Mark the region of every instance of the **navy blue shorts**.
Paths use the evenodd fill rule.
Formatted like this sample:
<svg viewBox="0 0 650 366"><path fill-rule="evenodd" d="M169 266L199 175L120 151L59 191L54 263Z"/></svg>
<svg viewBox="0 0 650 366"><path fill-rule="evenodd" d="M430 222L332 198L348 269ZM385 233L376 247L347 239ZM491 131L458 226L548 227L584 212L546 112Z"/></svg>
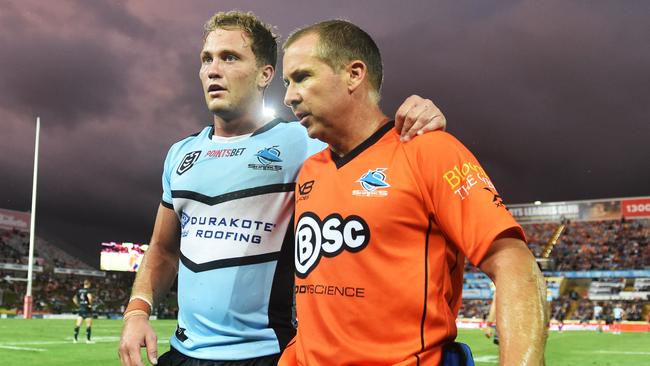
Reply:
<svg viewBox="0 0 650 366"><path fill-rule="evenodd" d="M196 359L183 354L171 346L170 350L158 358L158 366L276 366L281 354L278 354L249 359L241 360L221 361Z"/></svg>

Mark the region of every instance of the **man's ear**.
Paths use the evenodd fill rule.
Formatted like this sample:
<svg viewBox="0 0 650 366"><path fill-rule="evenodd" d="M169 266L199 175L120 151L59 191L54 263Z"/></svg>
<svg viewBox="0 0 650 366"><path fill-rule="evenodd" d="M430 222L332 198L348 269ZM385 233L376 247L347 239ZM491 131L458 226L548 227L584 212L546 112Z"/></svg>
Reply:
<svg viewBox="0 0 650 366"><path fill-rule="evenodd" d="M359 60L352 60L346 67L346 74L347 78L348 90L351 93L357 89L367 77L368 70L366 65L363 61Z"/></svg>
<svg viewBox="0 0 650 366"><path fill-rule="evenodd" d="M258 88L263 89L267 87L271 82L273 78L275 71L273 66L271 65L264 65L259 71L257 85L258 83Z"/></svg>

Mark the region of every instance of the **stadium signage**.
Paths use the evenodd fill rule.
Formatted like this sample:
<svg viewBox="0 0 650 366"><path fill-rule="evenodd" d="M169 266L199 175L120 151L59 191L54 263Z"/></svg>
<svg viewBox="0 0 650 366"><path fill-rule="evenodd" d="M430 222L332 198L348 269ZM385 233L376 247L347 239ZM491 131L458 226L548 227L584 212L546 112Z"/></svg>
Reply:
<svg viewBox="0 0 650 366"><path fill-rule="evenodd" d="M30 214L26 212L14 211L15 210L0 209L0 229L10 230L15 229L24 232L28 232L29 228L28 224L30 220Z"/></svg>
<svg viewBox="0 0 650 366"><path fill-rule="evenodd" d="M9 263L0 263L0 269L7 270L28 271L28 265ZM36 272L43 272L43 267L41 266L34 265L33 267L33 271Z"/></svg>
<svg viewBox="0 0 650 366"><path fill-rule="evenodd" d="M94 270L77 269L67 268L54 268L54 273L57 274L69 274L85 276L104 277L106 276L106 272Z"/></svg>
<svg viewBox="0 0 650 366"><path fill-rule="evenodd" d="M622 209L622 213L624 217L650 217L650 198L643 199L623 200L621 204Z"/></svg>
<svg viewBox="0 0 650 366"><path fill-rule="evenodd" d="M639 198L615 199L608 199L577 201L545 203L536 205L532 204L511 204L508 206L511 213L518 222L522 223L545 222L553 221L558 222L565 219L572 220L597 221L598 220L616 220L624 218L650 217L650 197L637 197Z"/></svg>
<svg viewBox="0 0 650 366"><path fill-rule="evenodd" d="M650 270L614 270L610 271L578 271L556 272L544 272L544 276L550 276L572 278L639 278L650 277Z"/></svg>

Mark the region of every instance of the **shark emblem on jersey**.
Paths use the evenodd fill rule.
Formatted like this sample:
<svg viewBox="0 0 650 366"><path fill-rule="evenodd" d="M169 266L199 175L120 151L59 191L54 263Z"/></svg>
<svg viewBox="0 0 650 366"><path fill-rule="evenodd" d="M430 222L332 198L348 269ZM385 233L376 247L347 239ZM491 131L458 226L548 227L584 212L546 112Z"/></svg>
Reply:
<svg viewBox="0 0 650 366"><path fill-rule="evenodd" d="M200 151L195 151L187 153L184 157L182 161L179 165L176 171L178 175L181 175L190 169L198 159L201 155L201 151L199 150Z"/></svg>
<svg viewBox="0 0 650 366"><path fill-rule="evenodd" d="M370 170L361 177L357 182L367 191L373 191L379 188L385 188L391 186L385 182L386 176L383 172L386 168L378 168L374 170Z"/></svg>
<svg viewBox="0 0 650 366"><path fill-rule="evenodd" d="M260 164L249 164L248 167L252 169L261 170L278 171L282 169L282 166L274 163L279 163L283 161L280 157L281 153L277 145L259 150L254 156L256 157Z"/></svg>
<svg viewBox="0 0 650 366"><path fill-rule="evenodd" d="M280 159L280 152L277 148L277 146L273 146L259 151L255 155L258 159L261 164L268 165L272 163L282 162L282 159Z"/></svg>
<svg viewBox="0 0 650 366"><path fill-rule="evenodd" d="M378 197L384 197L388 195L387 191L382 189L390 187L390 184L386 182L387 175L383 172L387 169L385 168L378 168L369 170L360 177L356 182L360 184L363 190L353 190L352 194L356 196L365 196L369 197L373 196Z"/></svg>

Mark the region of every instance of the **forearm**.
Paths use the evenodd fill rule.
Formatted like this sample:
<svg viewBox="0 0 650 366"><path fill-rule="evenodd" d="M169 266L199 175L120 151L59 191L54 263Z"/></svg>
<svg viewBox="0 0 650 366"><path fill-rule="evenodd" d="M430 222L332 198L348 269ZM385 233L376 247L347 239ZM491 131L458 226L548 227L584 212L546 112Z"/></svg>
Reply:
<svg viewBox="0 0 650 366"><path fill-rule="evenodd" d="M480 267L494 281L496 288L496 316L497 328L500 340L500 365L544 365L544 350L547 334L547 313L545 303L546 292L544 279L531 253L524 242L514 238L505 237L495 240Z"/></svg>
<svg viewBox="0 0 650 366"><path fill-rule="evenodd" d="M497 296L496 305L497 327L500 339L500 365L543 365L544 353L543 355L547 334L547 320L545 302L546 293L544 280L533 258L530 256L524 260L516 260L502 264L509 266L511 270L506 273L501 273L501 278L495 278Z"/></svg>

